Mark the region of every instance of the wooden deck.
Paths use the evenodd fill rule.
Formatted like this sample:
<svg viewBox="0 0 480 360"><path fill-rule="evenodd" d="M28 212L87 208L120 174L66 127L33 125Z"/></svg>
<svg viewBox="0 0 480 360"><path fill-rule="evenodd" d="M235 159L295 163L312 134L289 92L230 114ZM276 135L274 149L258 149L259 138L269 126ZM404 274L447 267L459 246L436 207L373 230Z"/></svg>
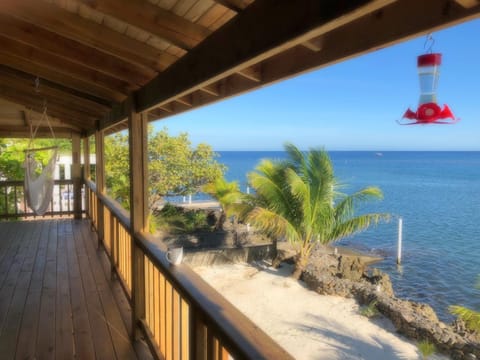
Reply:
<svg viewBox="0 0 480 360"><path fill-rule="evenodd" d="M129 305L117 281L111 280L109 263L103 251L96 248L96 236L87 220L58 219L50 220L15 222L0 222L0 359L142 359L152 357L143 342L131 343L129 333L131 317Z"/></svg>

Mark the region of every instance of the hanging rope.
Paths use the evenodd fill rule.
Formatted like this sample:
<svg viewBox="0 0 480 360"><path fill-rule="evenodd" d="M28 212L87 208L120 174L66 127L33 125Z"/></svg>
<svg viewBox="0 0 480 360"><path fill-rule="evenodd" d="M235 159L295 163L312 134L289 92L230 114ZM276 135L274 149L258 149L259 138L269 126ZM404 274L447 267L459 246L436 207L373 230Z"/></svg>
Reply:
<svg viewBox="0 0 480 360"><path fill-rule="evenodd" d="M430 33L428 33L425 40L424 45L424 50L428 53L432 53L433 51L433 47L435 43L435 41L432 34Z"/></svg>
<svg viewBox="0 0 480 360"><path fill-rule="evenodd" d="M43 107L43 111L35 129L32 122L30 125L30 139L28 147L25 151L25 161L24 165L25 169L25 193L28 205L37 215L43 215L47 210L51 202L53 194L54 181L53 176L57 160L58 146L53 146L37 148L32 148L35 139L39 128L45 121L50 131L53 139L55 139L55 135L47 114L47 104L44 98ZM52 150L51 156L46 166L44 166L39 174L38 170L43 165L35 160L35 154L40 151L47 151ZM38 76L35 82L35 92L39 93L40 82Z"/></svg>

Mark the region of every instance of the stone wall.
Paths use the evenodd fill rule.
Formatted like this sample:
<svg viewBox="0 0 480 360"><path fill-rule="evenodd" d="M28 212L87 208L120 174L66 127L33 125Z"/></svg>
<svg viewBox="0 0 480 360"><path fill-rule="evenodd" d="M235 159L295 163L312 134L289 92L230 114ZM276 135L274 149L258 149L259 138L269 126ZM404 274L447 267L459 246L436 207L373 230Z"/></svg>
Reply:
<svg viewBox="0 0 480 360"><path fill-rule="evenodd" d="M263 245L251 245L235 248L200 249L199 250L185 249L184 258L184 262L185 262L192 266L207 266L218 265L228 263L246 263L268 259L273 259L275 252L275 244L265 244Z"/></svg>

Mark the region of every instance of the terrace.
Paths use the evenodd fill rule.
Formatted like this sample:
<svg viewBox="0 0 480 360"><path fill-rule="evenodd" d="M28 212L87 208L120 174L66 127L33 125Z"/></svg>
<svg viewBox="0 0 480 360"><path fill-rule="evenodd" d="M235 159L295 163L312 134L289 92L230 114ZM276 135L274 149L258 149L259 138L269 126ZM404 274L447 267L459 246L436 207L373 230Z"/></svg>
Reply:
<svg viewBox="0 0 480 360"><path fill-rule="evenodd" d="M148 123L240 94L307 71L319 68L480 16L480 2L476 0L363 0L343 2L333 1L223 0L23 0L3 0L0 5L0 138L28 137L46 102L53 129L57 137L71 140L73 162L70 180L57 182L55 194L73 193L73 202L58 200L47 215L62 217L0 223L0 351L5 358L155 358L164 359L291 358L286 352L185 265L170 267L164 256L165 248L147 234L146 136ZM128 212L107 196L105 185L104 137L128 128L132 211ZM32 219L22 202L23 183L5 181L0 186L5 218ZM96 173L90 174L90 144L94 137ZM36 137L50 137L50 129L41 126Z"/></svg>

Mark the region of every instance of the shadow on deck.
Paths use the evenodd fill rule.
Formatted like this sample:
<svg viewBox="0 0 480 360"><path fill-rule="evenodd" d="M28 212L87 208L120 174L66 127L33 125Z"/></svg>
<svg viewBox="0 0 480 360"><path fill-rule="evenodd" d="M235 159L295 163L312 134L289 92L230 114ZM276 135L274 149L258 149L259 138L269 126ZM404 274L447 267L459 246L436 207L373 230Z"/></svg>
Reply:
<svg viewBox="0 0 480 360"><path fill-rule="evenodd" d="M6 359L24 359L45 358L68 359L74 358L85 359L149 359L151 355L145 343L138 341L132 344L129 332L131 328L131 307L118 281L111 279L110 266L104 251L97 248L97 234L91 231L89 220L53 219L48 220L17 222L0 222L0 357Z"/></svg>

